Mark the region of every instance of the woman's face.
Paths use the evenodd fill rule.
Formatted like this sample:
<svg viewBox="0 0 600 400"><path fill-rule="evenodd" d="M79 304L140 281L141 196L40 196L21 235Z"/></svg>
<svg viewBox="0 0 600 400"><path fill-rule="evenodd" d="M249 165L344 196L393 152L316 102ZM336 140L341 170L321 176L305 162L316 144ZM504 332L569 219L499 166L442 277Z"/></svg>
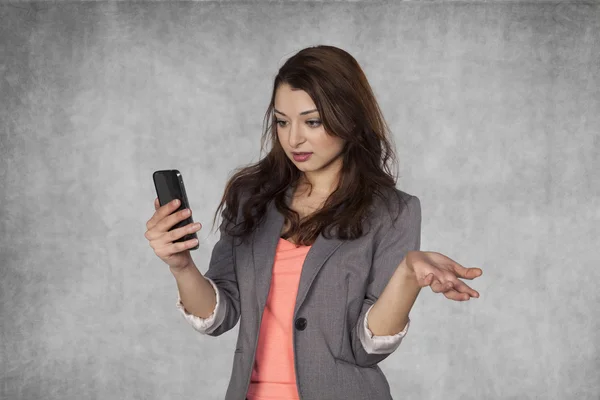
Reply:
<svg viewBox="0 0 600 400"><path fill-rule="evenodd" d="M345 143L343 139L328 135L325 130L315 105L311 98L304 90L293 90L288 84L282 84L276 91L274 106L274 113L276 120L276 126L278 138L286 154L299 170L305 172L315 172L331 168L340 167L342 160L340 156Z"/></svg>

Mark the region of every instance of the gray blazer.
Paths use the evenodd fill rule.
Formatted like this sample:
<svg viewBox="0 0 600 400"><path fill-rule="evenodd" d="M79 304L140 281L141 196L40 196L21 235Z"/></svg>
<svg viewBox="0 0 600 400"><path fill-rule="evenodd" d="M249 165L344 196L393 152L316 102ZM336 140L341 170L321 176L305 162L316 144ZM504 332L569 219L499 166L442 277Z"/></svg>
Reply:
<svg viewBox="0 0 600 400"><path fill-rule="evenodd" d="M372 207L373 213L362 237L352 241L324 238L321 234L309 251L303 265L294 311L293 350L298 391L302 400L377 400L392 399L388 382L377 364L390 354L368 354L362 345L358 333L367 310L378 298L397 267L409 250L420 250L421 208L419 198L396 189L406 202L391 201L390 205L393 212L402 206L402 211L394 225L386 205L378 200ZM244 400L249 386L263 310L267 301L276 249L285 218L270 202L266 217L254 233L253 244L234 244L232 238L224 233L222 224L220 238L213 250L206 277L212 279L219 289L220 299L226 310L224 321L208 335L218 336L232 329L240 320L240 325L226 400ZM286 200L289 204L293 190L287 189Z"/></svg>

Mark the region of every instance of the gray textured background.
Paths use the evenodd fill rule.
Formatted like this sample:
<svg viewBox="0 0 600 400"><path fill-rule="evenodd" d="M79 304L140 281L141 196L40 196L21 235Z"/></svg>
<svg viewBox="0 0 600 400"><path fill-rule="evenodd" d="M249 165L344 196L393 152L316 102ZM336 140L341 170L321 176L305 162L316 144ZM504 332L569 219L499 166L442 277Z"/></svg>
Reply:
<svg viewBox="0 0 600 400"><path fill-rule="evenodd" d="M260 133L274 75L286 58L307 45L332 44L350 51L364 68L394 134L401 170L398 187L421 198L423 213L422 249L442 252L465 265L482 267L484 275L473 283L482 298L459 304L424 288L411 314L412 328L397 352L381 364L396 399L600 399L600 310L598 250L600 239L600 3L498 2L387 2L375 4L365 2L293 3L206 2L186 3L13 3L0 6L0 399L221 399L229 378L237 328L218 338L201 336L176 311L176 284L166 265L155 256L143 235L155 195L151 177L153 170L177 168L183 173L195 218L204 224L194 261L205 272L216 236L210 233L211 219L232 169L258 159Z"/></svg>

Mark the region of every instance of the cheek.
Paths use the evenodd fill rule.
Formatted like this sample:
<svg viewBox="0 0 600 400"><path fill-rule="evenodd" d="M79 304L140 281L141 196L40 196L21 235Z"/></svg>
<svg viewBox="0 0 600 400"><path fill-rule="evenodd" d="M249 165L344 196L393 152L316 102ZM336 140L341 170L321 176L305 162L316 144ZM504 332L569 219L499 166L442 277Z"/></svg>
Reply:
<svg viewBox="0 0 600 400"><path fill-rule="evenodd" d="M329 155L336 155L342 150L343 146L343 142L339 138L326 136L326 137L322 139L320 143L320 147L323 151Z"/></svg>

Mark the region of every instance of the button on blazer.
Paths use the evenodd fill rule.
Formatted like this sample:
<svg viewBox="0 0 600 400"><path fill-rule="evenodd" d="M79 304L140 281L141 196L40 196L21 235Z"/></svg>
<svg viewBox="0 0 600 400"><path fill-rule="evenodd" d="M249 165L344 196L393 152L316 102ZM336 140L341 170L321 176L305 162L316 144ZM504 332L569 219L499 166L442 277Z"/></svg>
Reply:
<svg viewBox="0 0 600 400"><path fill-rule="evenodd" d="M321 233L309 250L303 265L294 309L293 352L298 393L302 400L383 400L392 399L388 382L378 364L390 354L369 354L362 345L358 335L367 311L378 298L408 251L420 249L421 219L420 199L398 189L388 189L385 201L376 196L362 237L354 240L326 239ZM265 217L254 232L250 241L242 244L225 233L222 223L220 229L220 238L213 249L206 277L212 279L218 288L221 301L225 309L225 319L209 336L218 336L232 329L239 321L240 325L226 400L244 400L250 383L261 321L269 291L276 249L284 222L284 217L270 201ZM289 206L293 192L291 188L286 191L285 199Z"/></svg>

